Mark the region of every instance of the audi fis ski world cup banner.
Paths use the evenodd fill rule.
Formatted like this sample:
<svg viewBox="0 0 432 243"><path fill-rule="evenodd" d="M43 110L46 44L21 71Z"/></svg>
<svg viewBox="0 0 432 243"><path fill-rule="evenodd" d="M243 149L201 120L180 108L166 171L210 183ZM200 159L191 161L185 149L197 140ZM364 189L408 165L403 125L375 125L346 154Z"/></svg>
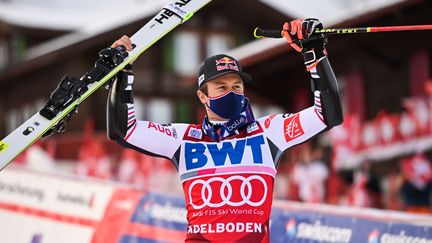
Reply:
<svg viewBox="0 0 432 243"><path fill-rule="evenodd" d="M210 231L226 230L233 231L260 230L257 225L234 222L223 225L214 224L214 228L187 225L185 203L183 196L157 192L141 192L116 184L70 177L48 175L10 168L0 176L0 221L2 236L1 242L32 243L87 243L101 242L108 243L183 242L187 231L203 230ZM396 212L367 209L357 209L324 205L311 205L282 201L275 201L273 206L270 226L271 242L320 242L373 243L407 242L432 243L432 217L414 215ZM206 192L202 203L213 206L214 210L200 211L203 205L193 205L197 212L209 217L213 214L224 213L224 205L229 205L233 208L239 207L237 211L229 212L233 214L257 214L261 213L241 209L240 205L247 205L261 203L258 196L247 190L242 193L241 188L248 188L250 184L260 184L262 180L252 177L245 178L232 177L222 181L217 181L226 193L220 201L214 201L210 191ZM209 190L210 180L204 181L196 180L194 185L189 186L190 190Z"/></svg>

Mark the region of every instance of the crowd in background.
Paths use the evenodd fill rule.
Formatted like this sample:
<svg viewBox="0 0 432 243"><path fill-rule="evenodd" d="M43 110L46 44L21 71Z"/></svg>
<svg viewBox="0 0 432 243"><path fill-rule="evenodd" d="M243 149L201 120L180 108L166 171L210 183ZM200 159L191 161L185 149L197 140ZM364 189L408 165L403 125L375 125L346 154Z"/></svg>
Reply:
<svg viewBox="0 0 432 243"><path fill-rule="evenodd" d="M311 203L330 203L349 206L399 210L415 213L432 213L432 170L431 161L426 154L422 153L411 154L406 156L388 161L365 161L357 168L349 170L339 171L332 170L329 160L324 159L322 147L307 143L298 148L297 155L292 156L292 160L287 162L287 173L284 173L287 178L288 189L282 198L286 199ZM379 166L384 167L379 171Z"/></svg>

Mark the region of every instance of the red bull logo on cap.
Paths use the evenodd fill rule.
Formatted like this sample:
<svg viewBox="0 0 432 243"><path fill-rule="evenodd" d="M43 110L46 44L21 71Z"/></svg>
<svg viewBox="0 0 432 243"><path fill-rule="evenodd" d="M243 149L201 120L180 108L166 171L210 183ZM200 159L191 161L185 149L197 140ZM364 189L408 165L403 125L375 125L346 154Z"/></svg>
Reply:
<svg viewBox="0 0 432 243"><path fill-rule="evenodd" d="M216 61L216 65L217 71L228 70L228 69L231 70L239 71L239 68L236 61L228 57L224 57Z"/></svg>
<svg viewBox="0 0 432 243"><path fill-rule="evenodd" d="M228 64L236 64L236 61L228 57L224 57L218 60L216 60L216 65L225 64L225 65Z"/></svg>

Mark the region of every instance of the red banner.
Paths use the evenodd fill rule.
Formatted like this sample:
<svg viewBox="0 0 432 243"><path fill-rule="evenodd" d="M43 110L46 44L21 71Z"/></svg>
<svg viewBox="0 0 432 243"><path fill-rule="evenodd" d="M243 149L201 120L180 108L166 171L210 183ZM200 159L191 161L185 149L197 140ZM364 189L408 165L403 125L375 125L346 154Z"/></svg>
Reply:
<svg viewBox="0 0 432 243"><path fill-rule="evenodd" d="M407 111L397 114L392 114L380 112L375 119L364 122L355 114L347 114L342 125L332 129L330 133L334 146L334 153L333 158L336 169L346 169L355 167L365 160L374 161L395 157L421 151L432 148L432 99L424 98L409 98L402 102Z"/></svg>

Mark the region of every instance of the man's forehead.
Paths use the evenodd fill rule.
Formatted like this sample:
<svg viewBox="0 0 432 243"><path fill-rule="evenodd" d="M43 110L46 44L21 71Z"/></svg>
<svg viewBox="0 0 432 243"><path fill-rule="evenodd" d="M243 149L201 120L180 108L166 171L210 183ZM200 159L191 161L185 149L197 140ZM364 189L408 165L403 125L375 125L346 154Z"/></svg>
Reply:
<svg viewBox="0 0 432 243"><path fill-rule="evenodd" d="M207 82L217 84L231 82L238 83L242 83L243 81L239 74L226 74L209 81Z"/></svg>

